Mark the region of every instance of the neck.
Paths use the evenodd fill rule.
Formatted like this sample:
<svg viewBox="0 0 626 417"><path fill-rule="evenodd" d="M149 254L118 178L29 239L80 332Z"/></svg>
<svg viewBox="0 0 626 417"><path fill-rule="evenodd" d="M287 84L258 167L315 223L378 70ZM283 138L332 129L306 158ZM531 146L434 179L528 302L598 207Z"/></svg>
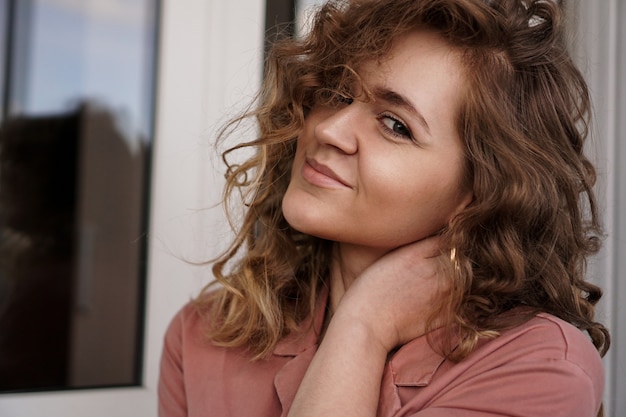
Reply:
<svg viewBox="0 0 626 417"><path fill-rule="evenodd" d="M337 243L334 252L331 270L330 289L330 293L331 311L334 312L344 294L355 280L360 276L363 271L385 254L388 250L341 243Z"/></svg>

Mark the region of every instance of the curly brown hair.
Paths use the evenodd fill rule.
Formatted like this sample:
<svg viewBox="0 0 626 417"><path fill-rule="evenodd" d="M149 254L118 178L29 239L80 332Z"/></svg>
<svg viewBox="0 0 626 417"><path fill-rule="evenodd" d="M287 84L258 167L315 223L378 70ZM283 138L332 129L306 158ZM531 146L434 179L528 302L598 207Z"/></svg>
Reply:
<svg viewBox="0 0 626 417"><path fill-rule="evenodd" d="M586 259L598 251L601 233L594 194L595 170L582 151L588 128L590 102L585 81L573 63L566 49L562 4L552 0L356 0L330 2L318 9L310 31L304 38L292 38L275 43L268 57L265 78L255 109L229 124L219 136L228 137L243 118L256 117L260 137L227 150L222 156L228 167L224 198L227 208L235 195L244 200L246 210L232 246L214 263L213 270L219 289L210 284L196 301L200 307L210 306L213 321L209 337L222 346L247 346L258 359L270 353L277 342L311 314L321 287L327 284L332 243L294 230L282 216L281 201L287 187L297 139L309 108L323 101L328 103L336 94L349 95L350 86L359 81L357 69L367 61L385 59L397 37L419 28L433 29L460 53L467 83L457 128L464 143L468 180L475 198L442 232L443 248L455 248L454 267L450 267L453 291L436 314L447 316L459 342L455 350L445 352L451 360L461 360L473 350L480 337L493 335L522 322L543 310L586 330L601 355L608 350L610 338L605 327L594 320L594 307L602 295L600 288L585 280ZM254 155L242 163L228 162L233 152L253 148ZM520 305L515 314L505 314Z"/></svg>

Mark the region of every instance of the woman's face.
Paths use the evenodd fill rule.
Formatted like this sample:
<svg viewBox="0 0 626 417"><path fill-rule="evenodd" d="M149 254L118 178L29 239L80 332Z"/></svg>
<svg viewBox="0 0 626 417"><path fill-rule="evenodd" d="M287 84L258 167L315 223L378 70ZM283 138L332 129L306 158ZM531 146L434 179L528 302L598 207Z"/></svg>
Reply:
<svg viewBox="0 0 626 417"><path fill-rule="evenodd" d="M363 84L372 94L372 100L347 102L336 107L315 106L307 115L302 133L298 140L290 183L283 201L283 213L290 225L301 232L334 241L384 250L392 249L427 237L439 231L472 198L471 191L463 188L465 171L463 145L455 127L464 85L463 72L458 54L436 34L426 31L417 31L398 39L387 60L367 64L359 71Z"/></svg>

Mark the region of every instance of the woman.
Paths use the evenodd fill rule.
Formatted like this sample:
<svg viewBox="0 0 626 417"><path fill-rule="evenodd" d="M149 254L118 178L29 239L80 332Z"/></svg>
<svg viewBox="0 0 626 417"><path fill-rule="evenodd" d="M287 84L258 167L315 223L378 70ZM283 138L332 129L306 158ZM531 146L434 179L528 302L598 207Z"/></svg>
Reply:
<svg viewBox="0 0 626 417"><path fill-rule="evenodd" d="M159 387L161 416L555 416L594 416L601 412L603 373L600 357L609 347L608 331L592 317L602 291L584 279L585 260L598 249L599 228L593 192L595 170L582 152L589 106L587 87L568 56L563 40L563 16L557 1L507 0L355 0L329 3L318 11L311 33L305 39L283 41L273 48L255 116L260 126L260 138L227 151L224 160L236 149L255 148L254 156L241 164L229 163L225 201L241 193L247 210L232 246L213 266L216 282L175 317L166 336Z"/></svg>

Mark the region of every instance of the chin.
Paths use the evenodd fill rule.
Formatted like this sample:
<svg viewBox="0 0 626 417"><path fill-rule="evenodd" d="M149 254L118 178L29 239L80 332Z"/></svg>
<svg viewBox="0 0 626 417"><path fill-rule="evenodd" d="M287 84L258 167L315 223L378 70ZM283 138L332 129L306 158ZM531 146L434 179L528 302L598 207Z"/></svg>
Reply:
<svg viewBox="0 0 626 417"><path fill-rule="evenodd" d="M328 228L322 228L319 226L329 224L321 219L309 217L303 208L291 210L288 208L283 207L283 215L288 224L295 230L301 233L323 239L335 241L338 238L337 231L324 230Z"/></svg>
<svg viewBox="0 0 626 417"><path fill-rule="evenodd" d="M295 230L301 233L324 239L333 240L329 235L329 234L319 230L319 222L309 221L300 214L296 216L291 216L287 213L284 212L283 214L288 224Z"/></svg>
<svg viewBox="0 0 626 417"><path fill-rule="evenodd" d="M283 216L289 225L294 229L302 233L315 235L314 230L318 228L321 220L315 214L310 205L306 204L306 197L297 192L294 193L290 186L287 190L282 201L282 212Z"/></svg>

